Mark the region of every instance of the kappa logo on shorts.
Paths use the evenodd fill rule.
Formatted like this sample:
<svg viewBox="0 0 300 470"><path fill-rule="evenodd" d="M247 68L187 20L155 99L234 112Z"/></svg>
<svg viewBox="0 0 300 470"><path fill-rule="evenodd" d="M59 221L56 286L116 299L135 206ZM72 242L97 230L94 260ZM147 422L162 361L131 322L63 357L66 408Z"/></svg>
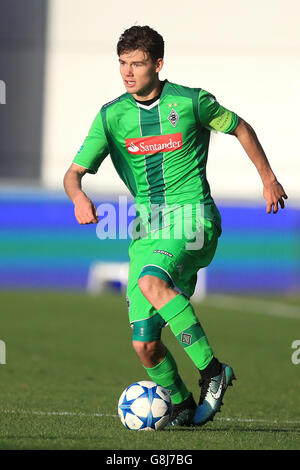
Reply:
<svg viewBox="0 0 300 470"><path fill-rule="evenodd" d="M186 333L182 333L181 337L181 341L182 343L187 345L191 345L192 337L192 335Z"/></svg>
<svg viewBox="0 0 300 470"><path fill-rule="evenodd" d="M157 253L166 255L172 258L173 256L172 254L164 250L154 250L153 253Z"/></svg>

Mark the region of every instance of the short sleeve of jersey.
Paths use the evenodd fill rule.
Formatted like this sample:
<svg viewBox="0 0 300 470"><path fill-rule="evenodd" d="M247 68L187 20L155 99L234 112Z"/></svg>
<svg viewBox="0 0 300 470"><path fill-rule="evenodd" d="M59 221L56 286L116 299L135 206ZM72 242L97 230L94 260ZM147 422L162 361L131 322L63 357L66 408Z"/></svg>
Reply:
<svg viewBox="0 0 300 470"><path fill-rule="evenodd" d="M199 93L198 110L200 123L206 128L224 133L229 133L235 130L238 124L238 115L222 106L221 106L213 95L206 91L201 89Z"/></svg>
<svg viewBox="0 0 300 470"><path fill-rule="evenodd" d="M89 173L96 173L103 160L107 156L109 152L108 145L104 130L102 121L101 112L99 112L95 118L92 124L88 134L83 143L83 144L77 153L73 161L73 163L77 164L85 168L87 168Z"/></svg>

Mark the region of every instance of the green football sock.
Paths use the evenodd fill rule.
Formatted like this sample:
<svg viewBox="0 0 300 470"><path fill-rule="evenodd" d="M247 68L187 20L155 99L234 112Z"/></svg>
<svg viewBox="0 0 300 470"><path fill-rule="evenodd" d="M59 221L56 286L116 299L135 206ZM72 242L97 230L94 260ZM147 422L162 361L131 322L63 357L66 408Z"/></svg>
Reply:
<svg viewBox="0 0 300 470"><path fill-rule="evenodd" d="M177 365L171 353L168 350L165 358L158 364L152 368L148 368L144 366L149 376L152 380L160 385L170 391L171 398L174 405L180 403L188 397L190 393L187 389L180 376L178 372Z"/></svg>
<svg viewBox="0 0 300 470"><path fill-rule="evenodd" d="M175 297L159 310L159 313L164 320L169 324L171 330L178 340L181 345L199 370L205 369L210 362L214 355L206 336L190 302L182 295L180 294Z"/></svg>

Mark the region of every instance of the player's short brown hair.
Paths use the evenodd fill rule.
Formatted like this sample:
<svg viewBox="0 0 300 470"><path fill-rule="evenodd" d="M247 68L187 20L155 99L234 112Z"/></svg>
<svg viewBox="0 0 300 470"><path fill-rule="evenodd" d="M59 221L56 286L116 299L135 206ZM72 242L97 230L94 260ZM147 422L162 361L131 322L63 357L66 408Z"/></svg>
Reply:
<svg viewBox="0 0 300 470"><path fill-rule="evenodd" d="M164 57L164 41L162 36L155 30L148 26L133 26L124 31L121 35L118 41L117 46L117 53L119 57L122 54L130 51L134 51L139 49L149 54L153 62L156 62L157 59Z"/></svg>

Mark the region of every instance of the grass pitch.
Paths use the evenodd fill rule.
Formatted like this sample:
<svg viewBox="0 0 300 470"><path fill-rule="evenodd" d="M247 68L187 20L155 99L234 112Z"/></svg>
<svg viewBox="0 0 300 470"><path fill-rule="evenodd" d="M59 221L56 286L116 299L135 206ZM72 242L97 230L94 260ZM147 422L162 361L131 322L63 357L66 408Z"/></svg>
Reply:
<svg viewBox="0 0 300 470"><path fill-rule="evenodd" d="M127 431L122 425L117 415L117 403L122 390L134 381L148 379L131 346L131 331L128 325L126 304L122 295L108 294L94 298L84 294L28 292L1 292L0 296L1 306L0 340L6 344L6 364L0 365L0 449L74 449L153 450L268 449L300 449L300 365L292 363L292 342L300 339L300 298L272 296L266 297L211 296L194 306L217 357L233 366L238 380L226 391L222 412L217 414L214 422L199 428L177 428L152 432ZM164 328L163 338L177 360L183 378L197 399L199 395L197 371L168 329Z"/></svg>

